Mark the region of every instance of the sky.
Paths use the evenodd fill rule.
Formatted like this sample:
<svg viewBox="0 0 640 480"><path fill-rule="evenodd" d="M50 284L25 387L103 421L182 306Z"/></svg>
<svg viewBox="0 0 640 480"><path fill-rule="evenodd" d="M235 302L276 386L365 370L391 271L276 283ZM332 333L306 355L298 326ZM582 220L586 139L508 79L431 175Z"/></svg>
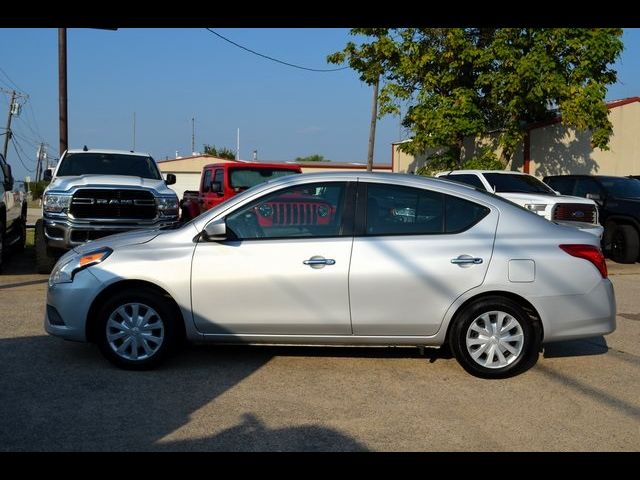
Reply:
<svg viewBox="0 0 640 480"><path fill-rule="evenodd" d="M372 89L361 82L353 70L322 73L299 70L253 55L218 38L203 28L173 29L120 29L116 31L74 28L67 31L69 148L103 148L128 150L134 148L133 119L135 113L135 150L149 152L156 160L191 155L192 121L195 117L195 151L202 152L204 143L235 150L237 129L240 128L240 159L251 159L255 149L260 161L284 161L315 154L336 162L366 162L370 121ZM23 29L0 28L0 89L15 89L29 95L19 116L12 119L17 148L11 143L7 156L17 179L33 173L38 143L46 142L50 157L58 157L58 81L57 28ZM215 31L246 47L287 62L313 68L336 68L326 62L326 55L341 50L352 37L345 28L222 28ZM640 95L640 29L625 29L623 36L625 50L614 67L618 72L618 82L609 88L607 100ZM397 117L387 116L377 123L374 163L389 164L391 160L391 143L407 136ZM0 134L4 131L9 95L0 90Z"/></svg>

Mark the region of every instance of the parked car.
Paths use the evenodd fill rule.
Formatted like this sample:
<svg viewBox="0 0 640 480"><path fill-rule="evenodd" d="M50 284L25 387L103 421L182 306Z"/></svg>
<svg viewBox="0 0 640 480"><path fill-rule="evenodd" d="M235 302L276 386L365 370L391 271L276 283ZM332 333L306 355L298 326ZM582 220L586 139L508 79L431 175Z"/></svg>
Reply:
<svg viewBox="0 0 640 480"><path fill-rule="evenodd" d="M241 192L266 181L288 175L302 173L301 167L297 165L277 164L253 162L245 162L241 163L220 163L206 165L202 171L199 191L185 191L181 202L181 220L185 222L195 218L203 212L218 205Z"/></svg>
<svg viewBox="0 0 640 480"><path fill-rule="evenodd" d="M557 225L498 196L454 182L404 175L348 172L293 175L260 184L228 200L177 229L124 233L81 246L61 257L50 276L44 324L47 332L69 340L96 342L107 359L120 367L136 369L155 367L183 338L199 342L291 344L449 346L465 370L480 377L499 378L522 372L535 363L542 343L608 334L615 329L615 298L597 238L578 229ZM255 213L262 207L296 195L316 197L333 207L331 221L325 224L259 225Z"/></svg>
<svg viewBox="0 0 640 480"><path fill-rule="evenodd" d="M600 220L604 227L603 244L605 252L615 261L621 263L633 263L640 259L640 182L634 179L625 177L580 175L545 176L544 181L553 188L561 192L594 200L599 204Z"/></svg>
<svg viewBox="0 0 640 480"><path fill-rule="evenodd" d="M7 257L10 248L14 248L14 250L20 250L24 248L26 237L26 225L27 207L26 194L23 182L19 182L14 180L10 165L6 162L2 154L0 154L0 269L2 269L3 259Z"/></svg>
<svg viewBox="0 0 640 480"><path fill-rule="evenodd" d="M494 193L526 208L551 221L573 227L592 234L601 239L603 234L603 227L599 224L597 204L592 200L562 195L548 187L542 181L531 175L518 172L504 171L459 170L439 173L435 177L457 181Z"/></svg>
<svg viewBox="0 0 640 480"><path fill-rule="evenodd" d="M62 156L54 172L47 170L43 173L45 180L51 180L43 195L43 218L36 222L35 229L36 264L39 273L49 273L61 254L78 245L116 233L136 229L157 228L177 224L179 215L177 195L167 186L176 182L175 174L168 174L165 182L154 160L149 154L127 151L86 149L82 150L67 150Z"/></svg>

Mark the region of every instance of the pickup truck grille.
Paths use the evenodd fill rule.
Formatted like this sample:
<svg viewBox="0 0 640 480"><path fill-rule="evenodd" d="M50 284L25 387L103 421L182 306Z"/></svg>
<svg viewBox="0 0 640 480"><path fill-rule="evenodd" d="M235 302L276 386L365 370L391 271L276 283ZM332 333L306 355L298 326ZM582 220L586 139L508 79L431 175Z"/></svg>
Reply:
<svg viewBox="0 0 640 480"><path fill-rule="evenodd" d="M155 218L157 211L155 199L151 193L145 190L80 189L73 196L70 208L70 212L73 217L80 219L128 219L139 220Z"/></svg>
<svg viewBox="0 0 640 480"><path fill-rule="evenodd" d="M263 226L303 226L326 225L330 223L333 213L333 209L330 204L314 201L275 201L265 203L256 209L258 214L259 224Z"/></svg>
<svg viewBox="0 0 640 480"><path fill-rule="evenodd" d="M595 206L586 204L560 203L562 204L557 204L553 213L553 220L566 221L575 221L595 224L597 219L597 212Z"/></svg>

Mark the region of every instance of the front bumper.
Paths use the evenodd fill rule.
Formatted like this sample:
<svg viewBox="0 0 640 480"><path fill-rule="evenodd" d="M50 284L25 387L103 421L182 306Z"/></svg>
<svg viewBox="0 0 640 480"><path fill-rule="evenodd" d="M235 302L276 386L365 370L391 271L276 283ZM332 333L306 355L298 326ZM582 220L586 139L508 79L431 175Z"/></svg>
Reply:
<svg viewBox="0 0 640 480"><path fill-rule="evenodd" d="M172 226L178 223L178 219L169 217L150 221L141 220L135 223L124 223L120 222L108 223L100 223L93 221L78 222L63 218L51 218L46 216L43 218L44 226L44 234L47 240L47 245L52 248L68 250L92 240L95 240L110 235L133 230L150 229L168 226Z"/></svg>
<svg viewBox="0 0 640 480"><path fill-rule="evenodd" d="M86 328L86 322L91 304L101 290L103 284L90 272L90 268L77 272L72 283L63 283L48 287L47 296L47 307L45 311L44 326L47 333L69 340L78 341L87 341Z"/></svg>

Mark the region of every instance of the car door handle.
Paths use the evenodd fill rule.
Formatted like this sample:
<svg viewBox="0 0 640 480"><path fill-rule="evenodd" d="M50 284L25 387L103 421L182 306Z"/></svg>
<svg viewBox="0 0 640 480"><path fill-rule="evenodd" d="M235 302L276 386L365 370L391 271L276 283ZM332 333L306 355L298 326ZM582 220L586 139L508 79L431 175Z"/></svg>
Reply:
<svg viewBox="0 0 640 480"><path fill-rule="evenodd" d="M483 260L482 258L467 256L469 255L462 255L458 257L450 260L452 264L462 265L479 264L483 264Z"/></svg>
<svg viewBox="0 0 640 480"><path fill-rule="evenodd" d="M314 256L307 260L304 260L303 263L304 265L315 266L334 265L336 263L334 259L327 259L322 257Z"/></svg>

